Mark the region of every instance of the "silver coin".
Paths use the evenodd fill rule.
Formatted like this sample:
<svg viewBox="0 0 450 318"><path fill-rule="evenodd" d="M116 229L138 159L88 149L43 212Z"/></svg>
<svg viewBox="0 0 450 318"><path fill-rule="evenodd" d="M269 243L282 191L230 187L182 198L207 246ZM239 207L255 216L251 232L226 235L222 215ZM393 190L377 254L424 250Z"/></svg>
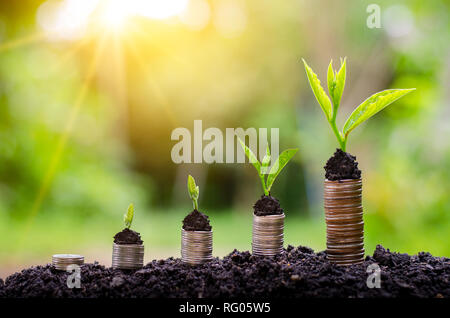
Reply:
<svg viewBox="0 0 450 318"><path fill-rule="evenodd" d="M66 270L68 266L75 264L76 265L80 265L84 264L84 256L76 254L55 254L53 255L52 256L52 264L56 269L61 270Z"/></svg>
<svg viewBox="0 0 450 318"><path fill-rule="evenodd" d="M362 179L333 181L327 180L324 181L324 201L327 241L327 250L326 248L327 257L330 261L339 265L350 265L363 262L364 258L364 228L362 198Z"/></svg>
<svg viewBox="0 0 450 318"><path fill-rule="evenodd" d="M144 244L119 244L113 243L112 264L112 268L125 269L137 269L143 267L144 255Z"/></svg>
<svg viewBox="0 0 450 318"><path fill-rule="evenodd" d="M335 260L329 260L332 262L340 266L349 266L353 265L362 264L364 261L363 257L362 259L354 260L345 260L341 261Z"/></svg>
<svg viewBox="0 0 450 318"><path fill-rule="evenodd" d="M262 256L274 256L281 253L283 251L284 237L284 222L285 214L273 215L261 216L253 215L252 245L252 254Z"/></svg>
<svg viewBox="0 0 450 318"><path fill-rule="evenodd" d="M187 263L193 265L198 265L209 261L213 258L212 255L213 245L212 247L213 235L213 231L187 231L182 228L181 235L181 256L182 262Z"/></svg>

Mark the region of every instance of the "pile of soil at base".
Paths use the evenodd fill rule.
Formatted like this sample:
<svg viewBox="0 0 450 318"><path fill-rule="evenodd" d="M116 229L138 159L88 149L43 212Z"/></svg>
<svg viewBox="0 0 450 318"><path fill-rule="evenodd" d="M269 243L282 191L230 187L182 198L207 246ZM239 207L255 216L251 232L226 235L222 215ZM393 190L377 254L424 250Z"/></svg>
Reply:
<svg viewBox="0 0 450 318"><path fill-rule="evenodd" d="M314 253L310 248L289 246L280 255L273 258L253 256L248 252L234 251L222 259L215 258L208 263L194 267L183 263L178 259L155 260L138 270L131 271L107 268L96 263L81 265L81 289L69 289L66 284L69 273L55 270L51 265L31 267L8 277L2 286L0 282L0 297L103 297L122 298L149 297L194 298L223 298L258 297L262 298L329 297L347 298L378 297L405 297L450 298L450 259L434 257L430 254L422 252L414 256L389 252L379 245L372 256L367 256L363 264L346 267L340 267L327 261L325 252ZM368 288L367 283L368 278L367 267L376 262L381 270L381 288Z"/></svg>
<svg viewBox="0 0 450 318"><path fill-rule="evenodd" d="M336 149L336 151L332 157L328 160L324 168L326 172L325 174L325 178L332 181L348 179L359 179L361 176L361 172L358 168L358 164L356 161L356 157L349 154L350 153L345 152L340 149Z"/></svg>
<svg viewBox="0 0 450 318"><path fill-rule="evenodd" d="M283 214L283 210L280 206L279 201L274 197L269 195L269 196L262 195L260 199L255 203L253 207L254 209L254 214L258 216L273 215L278 215Z"/></svg>
<svg viewBox="0 0 450 318"><path fill-rule="evenodd" d="M211 226L209 222L209 217L196 209L194 209L191 213L186 216L183 221L183 229L186 231L210 231L212 227Z"/></svg>
<svg viewBox="0 0 450 318"><path fill-rule="evenodd" d="M140 233L134 231L127 228L125 228L125 229L118 233L114 236L114 243L119 244L135 244L139 245L143 243L142 239L141 241Z"/></svg>

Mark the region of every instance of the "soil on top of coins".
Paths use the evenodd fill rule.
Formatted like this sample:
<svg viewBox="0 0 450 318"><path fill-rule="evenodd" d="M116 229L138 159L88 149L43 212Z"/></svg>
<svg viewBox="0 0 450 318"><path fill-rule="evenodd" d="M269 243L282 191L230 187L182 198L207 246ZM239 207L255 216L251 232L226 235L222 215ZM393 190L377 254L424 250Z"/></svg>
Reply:
<svg viewBox="0 0 450 318"><path fill-rule="evenodd" d="M405 254L394 253L378 245L372 256L366 256L363 264L341 267L327 261L325 252L314 253L310 248L289 246L279 255L275 257L252 256L248 251L242 252L235 250L222 259L216 258L202 265L192 266L182 263L180 258L169 258L165 260L155 260L138 270L125 270L106 268L98 263L81 265L81 288L67 288L68 272L58 271L51 265L37 266L25 269L6 278L5 283L0 279L0 297L87 298L105 297L114 298L220 298L294 298L305 297L330 298L415 297L438 298L450 298L450 258L434 257L429 253L423 252L413 256ZM379 288L377 288L377 274L366 273L370 265L379 269Z"/></svg>
<svg viewBox="0 0 450 318"><path fill-rule="evenodd" d="M212 228L210 224L209 217L196 209L194 209L191 213L186 216L183 221L183 226L182 226L185 231L210 231Z"/></svg>
<svg viewBox="0 0 450 318"><path fill-rule="evenodd" d="M325 171L325 178L331 181L341 180L348 179L359 179L361 176L361 172L358 168L358 162L356 162L356 157L340 149L336 149L336 152L329 159L324 167Z"/></svg>
<svg viewBox="0 0 450 318"><path fill-rule="evenodd" d="M135 244L140 245L144 242L141 239L140 233L134 231L129 229L130 228L126 228L120 232L117 233L114 237L114 243L117 244Z"/></svg>
<svg viewBox="0 0 450 318"><path fill-rule="evenodd" d="M283 214L284 212L280 205L279 201L274 197L270 195L269 196L263 195L262 195L260 199L255 203L253 207L254 209L254 213L256 216L277 215Z"/></svg>

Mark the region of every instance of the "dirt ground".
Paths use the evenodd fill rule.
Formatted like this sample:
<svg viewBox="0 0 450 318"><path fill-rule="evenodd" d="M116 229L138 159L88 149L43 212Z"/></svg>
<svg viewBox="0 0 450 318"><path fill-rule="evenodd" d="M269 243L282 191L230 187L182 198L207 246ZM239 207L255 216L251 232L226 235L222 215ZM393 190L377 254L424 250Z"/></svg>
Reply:
<svg viewBox="0 0 450 318"><path fill-rule="evenodd" d="M86 264L81 267L81 288L68 288L67 282L69 273L62 271L58 271L50 265L32 267L10 276L4 282L0 280L0 297L48 297L52 298L83 297L141 298L145 297L204 298L256 297L265 298L291 298L304 297L324 298L335 297L339 298L408 297L433 298L450 298L450 258L434 257L428 253L424 252L411 256L407 254L394 253L378 245L372 256L367 256L363 264L341 267L327 261L325 252L316 253L308 247L288 247L282 254L273 258L252 256L248 251L242 252L235 250L223 258L216 258L205 264L198 266L192 266L182 263L178 257L152 261L139 270L119 270L105 267L98 264Z"/></svg>

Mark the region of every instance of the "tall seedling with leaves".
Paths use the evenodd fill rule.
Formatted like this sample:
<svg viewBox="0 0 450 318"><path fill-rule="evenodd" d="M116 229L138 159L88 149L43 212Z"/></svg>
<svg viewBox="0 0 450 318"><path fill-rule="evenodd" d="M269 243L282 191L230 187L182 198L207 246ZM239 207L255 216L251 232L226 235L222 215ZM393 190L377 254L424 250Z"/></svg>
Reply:
<svg viewBox="0 0 450 318"><path fill-rule="evenodd" d="M328 69L327 78L328 90L331 100L322 88L321 83L317 76L307 64L305 60L303 60L306 72L311 88L329 123L339 143L342 150L346 152L346 146L349 133L359 125L398 99L416 89L392 89L384 90L373 95L368 98L357 107L348 118L341 131L337 128L336 121L337 113L344 88L346 79L346 59L341 60L341 66L339 71L333 70L331 59Z"/></svg>
<svg viewBox="0 0 450 318"><path fill-rule="evenodd" d="M289 161L295 154L298 150L297 148L293 149L288 149L282 152L276 160L269 171L270 162L272 160L269 147L267 146L265 155L262 161L260 163L254 153L245 144L240 138L238 138L241 145L244 151L250 162L256 169L260 178L264 193L266 196L270 195L270 191L274 182L276 178Z"/></svg>

